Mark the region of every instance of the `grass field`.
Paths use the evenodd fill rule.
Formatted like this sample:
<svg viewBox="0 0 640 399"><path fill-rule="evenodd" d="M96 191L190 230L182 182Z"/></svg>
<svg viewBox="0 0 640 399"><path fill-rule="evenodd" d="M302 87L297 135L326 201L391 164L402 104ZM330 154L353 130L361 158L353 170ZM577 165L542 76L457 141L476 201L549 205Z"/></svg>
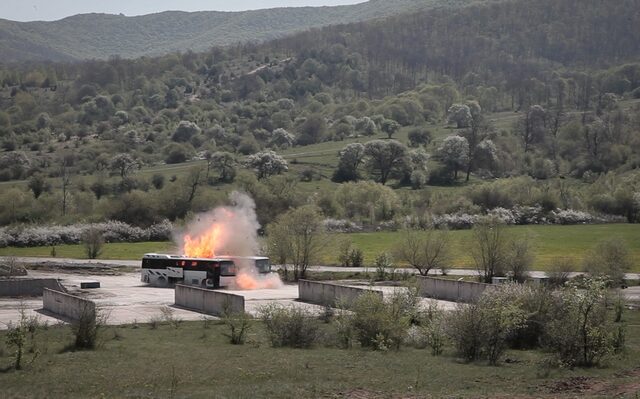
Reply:
<svg viewBox="0 0 640 399"><path fill-rule="evenodd" d="M620 238L628 244L634 264L633 272L640 272L640 225L624 224L605 225L545 226L537 225L508 227L508 235L514 237L528 237L532 242L536 252L536 259L533 270L545 270L554 257L572 257L579 263L591 248L600 240L608 238ZM336 265L339 242L346 238L352 239L353 245L363 250L366 264L370 266L379 253L393 250L403 237L401 232L377 232L375 233L340 234L332 236L332 243L324 252L321 263L325 265ZM140 259L143 254L150 252L172 252L176 248L173 244L165 242L150 242L146 243L122 243L106 244L101 259ZM473 261L469 249L474 238L471 230L451 231L452 268L466 268L473 267ZM51 257L51 247L21 248L0 248L0 256L32 256ZM85 258L83 247L79 245L56 246L57 257Z"/></svg>
<svg viewBox="0 0 640 399"><path fill-rule="evenodd" d="M626 356L611 361L608 368L582 369L555 369L547 376L539 376L539 363L546 355L538 351L509 351L506 356L511 361L498 367L489 367L485 363L463 364L455 359L451 347L447 347L442 357L431 357L429 350L403 348L397 352L374 352L357 348L346 350L321 345L305 350L269 347L260 323L255 323L246 345L234 346L227 343L225 326L214 324L205 329L204 322L183 322L178 330L163 324L153 330L147 325L108 327L102 334L100 347L95 351L69 352L63 350L72 340L69 328L59 326L37 331L34 344L41 355L22 371L0 371L1 397L32 398L41 397L64 398L104 397L225 398L314 398L454 397L458 398L501 397L612 397L617 392L629 389L637 378L638 356L640 352L640 311L626 313L628 327ZM5 345L5 332L0 332L0 368L8 367L12 361L9 350ZM330 341L331 325L324 325L326 343ZM26 353L24 362L29 362L34 354Z"/></svg>
<svg viewBox="0 0 640 399"><path fill-rule="evenodd" d="M539 225L507 227L509 237L528 237L534 246L536 255L534 270L546 270L551 260L556 257L570 257L580 262L591 248L600 240L610 238L620 238L628 244L634 264L634 271L640 271L640 225L624 224L613 224L609 225L599 225L551 226ZM403 236L401 232L376 232L349 235L353 241L354 245L363 250L366 263L372 263L376 255L384 251L391 251L401 241ZM473 261L470 251L474 233L470 230L450 231L453 258L452 265L455 268L473 267Z"/></svg>

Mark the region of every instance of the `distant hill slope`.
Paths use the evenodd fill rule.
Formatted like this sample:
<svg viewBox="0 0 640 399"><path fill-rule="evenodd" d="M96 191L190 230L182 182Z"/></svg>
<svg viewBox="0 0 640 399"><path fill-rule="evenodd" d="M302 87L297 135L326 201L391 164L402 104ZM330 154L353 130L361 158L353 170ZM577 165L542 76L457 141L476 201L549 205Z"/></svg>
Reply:
<svg viewBox="0 0 640 399"><path fill-rule="evenodd" d="M227 45L240 42L261 41L281 37L285 35L315 27L368 20L409 11L444 6L462 6L477 0L372 0L365 3L348 6L323 7L283 8L238 12L182 12L172 11L135 17L103 14L83 14L52 22L17 22L0 19L0 52L3 56L1 62L11 62L31 60L63 61L89 59L105 59L114 55L130 58L147 55L159 55L178 50L202 51L216 45Z"/></svg>

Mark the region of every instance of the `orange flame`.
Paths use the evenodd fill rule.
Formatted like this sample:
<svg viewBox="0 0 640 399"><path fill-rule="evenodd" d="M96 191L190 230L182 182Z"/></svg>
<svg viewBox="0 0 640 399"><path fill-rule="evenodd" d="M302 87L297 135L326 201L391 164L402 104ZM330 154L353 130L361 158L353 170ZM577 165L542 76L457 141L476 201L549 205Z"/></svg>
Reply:
<svg viewBox="0 0 640 399"><path fill-rule="evenodd" d="M242 228L242 223L238 223L234 212L226 208L219 208L216 220L210 221L210 225L205 224L192 230L189 234L185 234L183 240L183 254L191 258L203 258L210 259L222 255L248 256L253 254L247 252L246 242L248 238L246 228ZM274 289L283 286L278 275L258 275L252 262L244 261L240 263L236 262L237 273L235 279L235 287L241 290Z"/></svg>
<svg viewBox="0 0 640 399"><path fill-rule="evenodd" d="M282 288L282 283L279 276L275 275L259 276L255 276L249 273L242 272L237 275L235 279L235 283L238 289L243 290L273 289Z"/></svg>
<svg viewBox="0 0 640 399"><path fill-rule="evenodd" d="M187 234L184 238L184 246L183 253L189 257L198 258L214 258L216 255L217 245L218 245L221 233L221 226L217 225L213 225L210 229L199 236L194 238Z"/></svg>

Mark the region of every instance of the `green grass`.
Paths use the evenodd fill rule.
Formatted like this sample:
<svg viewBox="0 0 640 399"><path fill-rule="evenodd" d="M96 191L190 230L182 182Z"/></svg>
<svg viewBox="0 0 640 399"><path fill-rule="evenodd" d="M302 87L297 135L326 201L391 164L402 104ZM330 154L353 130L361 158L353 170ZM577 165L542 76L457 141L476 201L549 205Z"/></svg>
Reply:
<svg viewBox="0 0 640 399"><path fill-rule="evenodd" d="M163 324L153 331L148 325L109 327L102 333L101 344L96 351L66 352L62 349L73 340L68 327L53 327L36 332L35 343L40 355L35 362L21 371L0 372L1 397L50 397L54 398L117 397L259 398L266 397L291 398L344 397L357 390L364 397L457 397L462 398L527 396L538 397L557 397L559 393L550 393L549 386L558 380L566 381L573 377L589 377L619 386L633 381L633 374L624 373L638 366L640 339L640 312L628 312L627 355L621 359L615 359L608 368L564 370L552 370L548 377L537 377L538 363L546 355L537 351L508 351L507 357L516 361L492 368L483 363L463 364L455 359L451 347L447 347L442 357L431 357L428 350L404 348L397 352L374 352L357 348L346 350L320 345L308 350L269 347L260 323L256 323L249 336L249 342L242 346L230 345L222 334L227 331L224 326L213 324L207 330L201 322L183 323L177 330ZM12 361L9 350L4 344L6 332L0 332L0 367L8 367ZM331 325L324 325L325 332L331 332ZM34 356L26 353L25 363Z"/></svg>
<svg viewBox="0 0 640 399"><path fill-rule="evenodd" d="M606 225L545 226L538 225L507 227L507 234L512 237L530 237L537 254L533 270L546 270L554 257L570 257L581 263L586 254L598 241L608 238L621 238L628 244L634 264L633 271L640 272L640 224L610 224ZM379 253L387 251L392 252L394 248L402 239L402 232L376 232L372 233L340 234L333 237L332 243L324 252L320 263L327 265L334 265L338 263L337 257L339 242L345 238L351 239L354 245L364 251L365 264L372 265L375 258ZM165 242L149 242L145 243L122 243L106 244L101 258L118 260L125 259L139 259L147 252L165 252L174 250L175 245ZM459 231L451 231L452 268L473 268L473 261L469 251L474 235L469 229ZM0 256L31 256L50 257L52 247L20 248L10 247L0 249ZM85 258L82 245L64 245L56 247L57 256L68 258Z"/></svg>
<svg viewBox="0 0 640 399"><path fill-rule="evenodd" d="M146 242L142 243L109 243L104 245L103 252L99 259L124 260L131 260L140 259L145 253L156 252L171 252L175 250L174 244L169 242ZM22 248L10 247L0 249L0 256L35 257L52 257L52 247L44 247ZM83 245L60 245L55 247L56 257L80 259L86 258Z"/></svg>
<svg viewBox="0 0 640 399"><path fill-rule="evenodd" d="M571 257L580 262L591 248L600 240L613 237L625 240L629 247L634 264L633 271L640 272L640 225L624 224L602 225L548 226L536 225L507 227L507 234L511 237L529 237L535 248L536 258L533 270L546 270L551 260L556 257ZM378 254L385 251L391 251L402 239L402 232L378 232L374 233L361 233L348 235L352 240L355 246L363 250L365 257L365 263L371 264ZM466 268L473 267L473 260L470 253L474 233L470 230L451 231L451 242L453 258L452 264L454 268ZM337 254L337 248L333 248L326 253ZM327 256L325 262L337 262Z"/></svg>

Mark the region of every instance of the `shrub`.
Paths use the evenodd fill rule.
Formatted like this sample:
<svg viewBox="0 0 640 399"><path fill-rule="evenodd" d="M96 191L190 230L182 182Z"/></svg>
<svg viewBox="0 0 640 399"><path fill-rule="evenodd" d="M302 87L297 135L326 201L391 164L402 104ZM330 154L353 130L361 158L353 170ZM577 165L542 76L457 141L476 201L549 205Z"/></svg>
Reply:
<svg viewBox="0 0 640 399"><path fill-rule="evenodd" d="M607 316L606 299L606 280L598 278L586 278L580 288L575 284L571 284L562 291L556 304L556 316L547 325L545 331L545 346L557 357L560 364L572 368L576 366L590 367L599 365L602 359L615 350L615 329Z"/></svg>
<svg viewBox="0 0 640 399"><path fill-rule="evenodd" d="M27 338L27 334L26 327L24 323L24 314L23 314L20 321L17 325L14 325L10 322L8 326L8 330L6 334L6 343L8 347L15 347L14 358L14 368L18 370L22 369L22 361L24 350L26 344Z"/></svg>
<svg viewBox="0 0 640 399"><path fill-rule="evenodd" d="M522 303L522 298L518 295L514 295L507 290L500 290L483 295L477 303L469 305L459 305L455 312L450 316L449 325L449 334L455 345L459 355L467 361L472 361L480 359L487 359L491 365L497 365L501 357L508 346L508 338L519 329L526 325L526 315Z"/></svg>
<svg viewBox="0 0 640 399"><path fill-rule="evenodd" d="M353 316L351 312L344 309L339 309L334 315L333 320L333 324L335 331L337 340L337 344L339 348L347 349L351 348L353 344L355 334L353 322Z"/></svg>
<svg viewBox="0 0 640 399"><path fill-rule="evenodd" d="M352 248L349 254L349 261L351 266L354 267L362 267L364 264L364 257L363 252L361 249L357 248Z"/></svg>
<svg viewBox="0 0 640 399"><path fill-rule="evenodd" d="M505 302L511 302L517 305L519 309L523 312L525 316L523 321L510 332L507 337L507 341L510 347L520 349L537 347L541 345L541 340L544 333L544 326L555 316L554 311L554 298L552 292L544 287L518 284L508 284L501 287L500 291L492 294L503 297Z"/></svg>
<svg viewBox="0 0 640 399"><path fill-rule="evenodd" d="M368 292L358 297L353 303L350 309L352 311L351 324L356 339L362 347L377 350L399 349L402 341L405 336L411 320L416 314L416 302L410 293L405 293L396 291L389 301L385 301L382 296L375 292Z"/></svg>
<svg viewBox="0 0 640 399"><path fill-rule="evenodd" d="M245 312L235 313L231 313L225 310L223 317L223 322L228 327L229 333L224 335L228 337L232 345L240 345L245 344L246 336L251 327L251 316Z"/></svg>
<svg viewBox="0 0 640 399"><path fill-rule="evenodd" d="M447 332L454 345L458 355L468 362L474 361L480 357L482 352L482 339L483 317L480 311L480 306L476 303L467 305L463 304L458 304L455 310L449 316L447 324Z"/></svg>
<svg viewBox="0 0 640 399"><path fill-rule="evenodd" d="M103 245L104 243L104 239L101 231L94 227L88 229L83 233L82 238L83 243L86 255L88 259L96 259L102 252Z"/></svg>
<svg viewBox="0 0 640 399"><path fill-rule="evenodd" d="M439 307L437 302L432 300L429 304L423 321L421 327L424 332L428 346L430 347L432 356L437 356L441 354L447 340L446 329L446 313Z"/></svg>
<svg viewBox="0 0 640 399"><path fill-rule="evenodd" d="M71 324L71 329L75 338L74 345L73 345L75 349L88 350L95 349L99 332L102 327L106 322L106 316L96 309L94 305L85 304L79 318Z"/></svg>
<svg viewBox="0 0 640 399"><path fill-rule="evenodd" d="M350 256L352 244L351 240L347 238L341 241L339 245L338 256L338 261L342 267L346 267L350 266Z"/></svg>
<svg viewBox="0 0 640 399"><path fill-rule="evenodd" d="M175 310L168 306L164 306L160 309L161 311L161 319L166 323L175 329L179 328L182 322L183 321L179 318L175 316Z"/></svg>
<svg viewBox="0 0 640 399"><path fill-rule="evenodd" d="M0 277L4 277L25 276L27 275L27 271L23 265L17 262L16 258L12 257L7 257L2 260L2 263L0 263Z"/></svg>
<svg viewBox="0 0 640 399"><path fill-rule="evenodd" d="M625 242L619 239L613 238L600 241L587 255L584 262L584 270L592 276L603 277L609 279L612 284L616 286L620 286L624 283L625 273L631 269L632 263L630 256L628 247Z"/></svg>
<svg viewBox="0 0 640 399"><path fill-rule="evenodd" d="M388 253L384 252L377 256L375 260L376 276L378 280L385 280L389 271L389 269L393 268L393 261L391 257Z"/></svg>
<svg viewBox="0 0 640 399"><path fill-rule="evenodd" d="M549 284L555 287L559 287L563 286L569 281L571 273L575 272L577 270L577 266L575 260L571 258L565 257L557 257L552 259L549 265L548 270L546 274L549 280Z"/></svg>
<svg viewBox="0 0 640 399"><path fill-rule="evenodd" d="M319 327L318 320L311 315L310 312L301 307L273 304L264 306L260 310L260 314L266 330L269 341L273 347L309 348L315 343L318 337Z"/></svg>

